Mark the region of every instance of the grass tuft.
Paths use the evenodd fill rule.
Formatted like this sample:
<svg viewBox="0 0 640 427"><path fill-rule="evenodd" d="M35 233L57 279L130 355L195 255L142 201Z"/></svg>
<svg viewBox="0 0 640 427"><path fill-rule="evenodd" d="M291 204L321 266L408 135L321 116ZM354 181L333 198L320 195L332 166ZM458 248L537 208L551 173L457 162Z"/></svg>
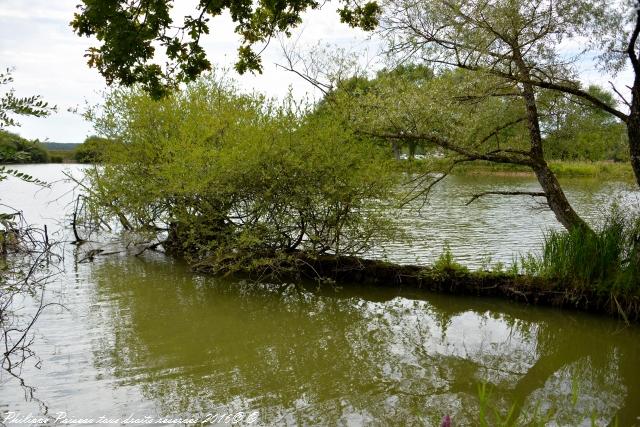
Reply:
<svg viewBox="0 0 640 427"><path fill-rule="evenodd" d="M545 237L544 248L541 257L527 256L525 269L544 277L559 278L567 282L567 286L580 287L591 287L604 292L612 292L618 294L640 294L640 216L624 215L619 208L615 208L600 227L593 232L577 229L567 232L551 231Z"/></svg>

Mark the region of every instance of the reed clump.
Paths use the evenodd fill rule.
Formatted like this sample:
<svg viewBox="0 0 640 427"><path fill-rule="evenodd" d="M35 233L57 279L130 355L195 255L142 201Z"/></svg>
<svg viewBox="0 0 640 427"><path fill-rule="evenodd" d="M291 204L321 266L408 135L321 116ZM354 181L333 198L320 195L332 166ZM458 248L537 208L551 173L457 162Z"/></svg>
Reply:
<svg viewBox="0 0 640 427"><path fill-rule="evenodd" d="M570 231L550 231L545 237L542 254L538 257L530 257L528 269L543 277L562 279L567 286L578 288L586 287L615 295L640 296L640 215L625 213L615 206L611 212L597 229L593 231L578 229Z"/></svg>

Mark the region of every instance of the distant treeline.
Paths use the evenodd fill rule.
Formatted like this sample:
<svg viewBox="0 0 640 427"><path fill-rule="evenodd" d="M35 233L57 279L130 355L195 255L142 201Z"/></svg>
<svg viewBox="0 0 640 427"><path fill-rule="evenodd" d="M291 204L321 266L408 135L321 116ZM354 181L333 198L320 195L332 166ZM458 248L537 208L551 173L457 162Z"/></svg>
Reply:
<svg viewBox="0 0 640 427"><path fill-rule="evenodd" d="M96 163L100 161L100 154L103 150L105 145L108 141L106 139L94 136L90 136L81 144L67 143L41 142L38 140L28 140L16 134L4 130L0 130L0 164L35 163L62 163L67 162L90 163Z"/></svg>
<svg viewBox="0 0 640 427"><path fill-rule="evenodd" d="M50 155L45 146L37 141L32 141L28 140L8 131L0 130L0 163L47 163L51 161Z"/></svg>

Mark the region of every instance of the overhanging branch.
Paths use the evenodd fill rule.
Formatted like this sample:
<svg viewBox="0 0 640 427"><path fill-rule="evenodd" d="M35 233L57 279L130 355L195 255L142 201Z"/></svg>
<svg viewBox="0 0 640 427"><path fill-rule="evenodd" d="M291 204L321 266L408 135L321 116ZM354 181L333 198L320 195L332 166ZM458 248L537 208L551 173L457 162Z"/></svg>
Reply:
<svg viewBox="0 0 640 427"><path fill-rule="evenodd" d="M408 133L400 133L380 132L382 133L373 132L359 131L360 134L375 137L389 139L420 141L429 143L464 156L468 161L475 160L483 160L498 163L504 163L531 166L532 160L527 152L523 152L518 150L496 150L486 153L479 153L459 145L445 138L432 134Z"/></svg>
<svg viewBox="0 0 640 427"><path fill-rule="evenodd" d="M512 191L514 192L506 191L489 191L475 194L471 198L465 205L467 206L469 205L479 198L488 195L494 195L515 196L519 196L521 195L535 197L547 197L546 193L542 192L534 192Z"/></svg>

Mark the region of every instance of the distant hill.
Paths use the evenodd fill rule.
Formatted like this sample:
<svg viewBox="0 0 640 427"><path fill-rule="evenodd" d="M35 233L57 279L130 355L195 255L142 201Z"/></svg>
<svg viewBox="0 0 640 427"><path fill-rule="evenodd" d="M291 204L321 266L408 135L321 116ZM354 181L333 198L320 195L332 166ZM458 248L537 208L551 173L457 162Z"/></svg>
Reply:
<svg viewBox="0 0 640 427"><path fill-rule="evenodd" d="M43 144L45 146L47 150L54 151L72 151L76 149L76 147L80 144L70 143L66 143L46 142L42 142L42 146Z"/></svg>

